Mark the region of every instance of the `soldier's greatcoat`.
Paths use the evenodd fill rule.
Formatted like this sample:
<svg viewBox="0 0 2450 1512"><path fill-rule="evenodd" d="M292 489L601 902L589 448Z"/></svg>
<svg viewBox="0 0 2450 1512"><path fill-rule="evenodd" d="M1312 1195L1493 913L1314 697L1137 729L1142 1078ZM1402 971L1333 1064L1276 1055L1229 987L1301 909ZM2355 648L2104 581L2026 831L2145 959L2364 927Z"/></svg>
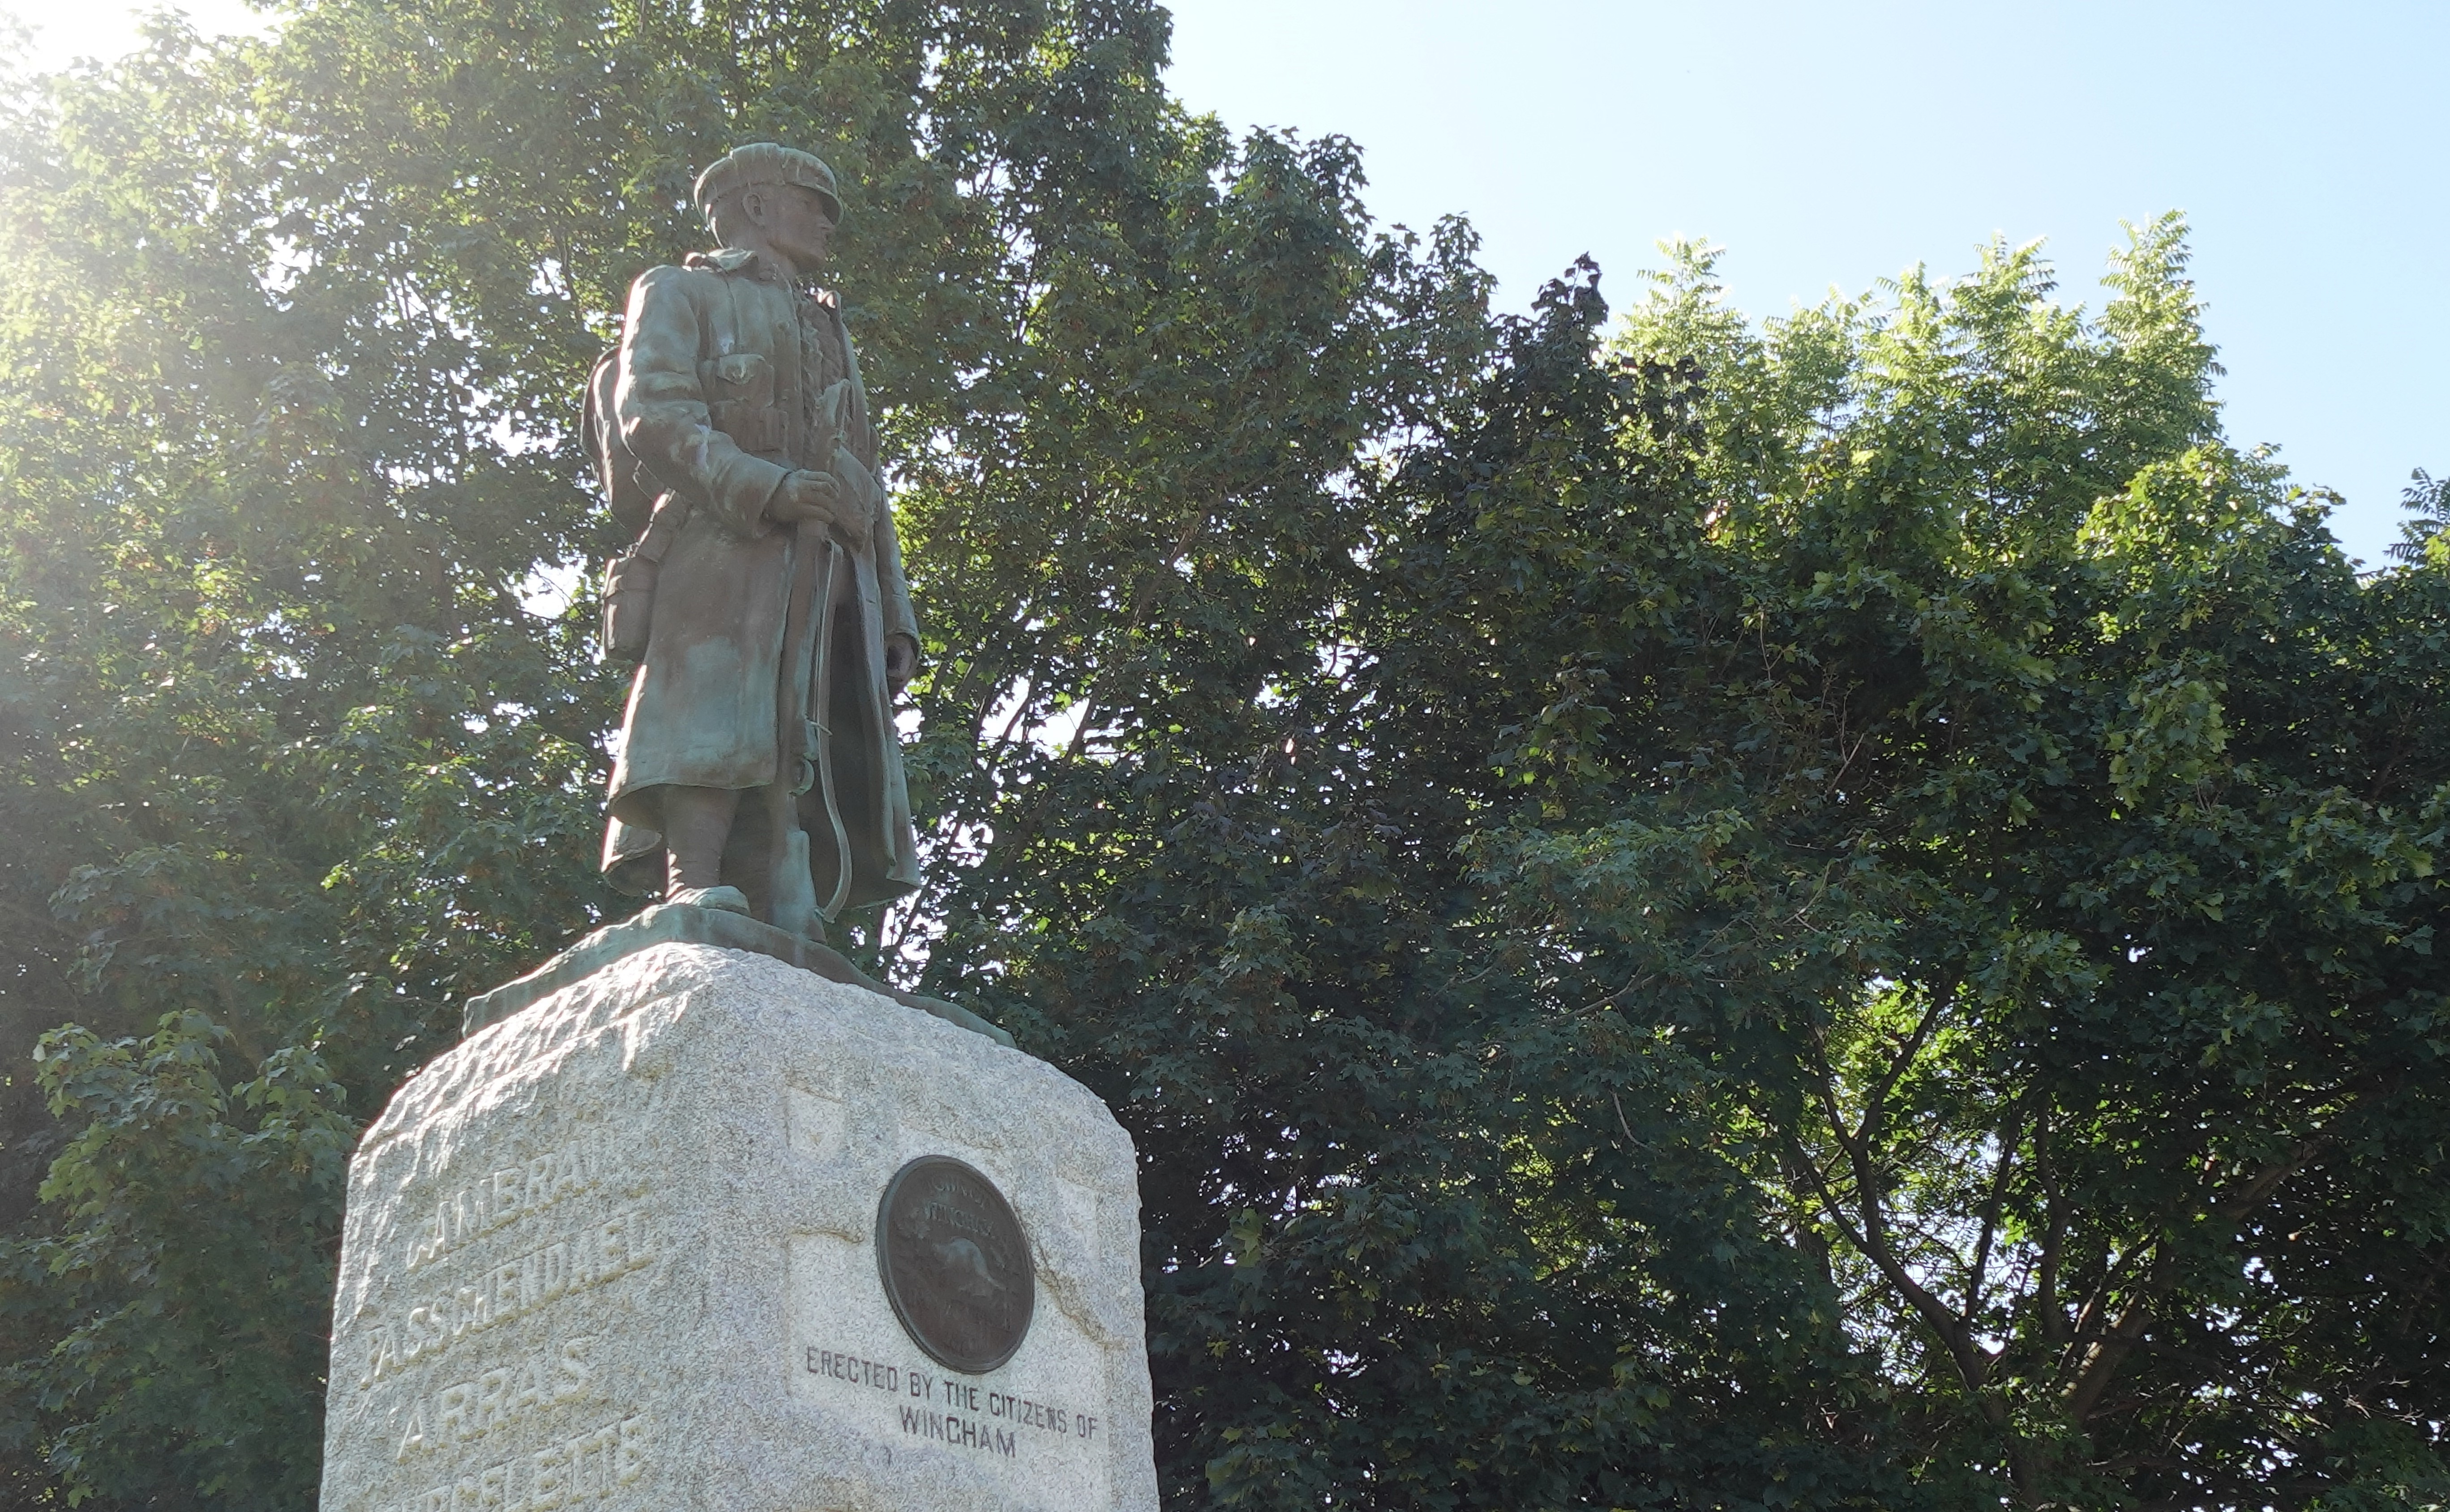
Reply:
<svg viewBox="0 0 2450 1512"><path fill-rule="evenodd" d="M917 633L890 509L877 475L876 442L851 347L834 300L800 291L788 271L749 251L723 250L649 270L632 285L613 401L621 439L687 514L659 565L647 653L634 677L613 775L604 866L634 884L661 880L660 792L669 785L751 790L781 781L797 791L816 908L826 912L898 896L918 884L915 845L883 655L886 636ZM779 527L764 514L781 480L794 467L833 474L849 507L867 509L873 528L859 547L812 528ZM733 846L757 850L757 804L743 799ZM795 591L804 604L795 644L786 644Z"/></svg>

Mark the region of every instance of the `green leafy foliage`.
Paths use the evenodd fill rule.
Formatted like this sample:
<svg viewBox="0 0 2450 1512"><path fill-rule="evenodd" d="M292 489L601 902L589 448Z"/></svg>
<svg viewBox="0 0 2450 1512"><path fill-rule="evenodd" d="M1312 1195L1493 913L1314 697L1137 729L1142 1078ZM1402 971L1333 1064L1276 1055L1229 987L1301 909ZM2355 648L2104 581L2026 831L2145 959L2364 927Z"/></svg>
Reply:
<svg viewBox="0 0 2450 1512"><path fill-rule="evenodd" d="M46 1446L49 1467L68 1486L141 1493L146 1481L190 1487L207 1498L263 1496L304 1505L315 1495L315 1460L299 1449L321 1420L313 1387L322 1372L331 1277L325 1258L357 1126L338 1110L342 1098L311 1047L288 1046L264 1058L253 1077L231 1077L224 1060L232 1035L202 1012L171 1013L149 1037L111 1042L74 1026L47 1037L39 1059L53 1111L79 1120L40 1192L61 1213L60 1232L10 1252L11 1293L41 1293L49 1310L75 1320L54 1343L36 1404L70 1418ZM127 1449L141 1436L163 1449L140 1471Z"/></svg>
<svg viewBox="0 0 2450 1512"><path fill-rule="evenodd" d="M1445 606L1450 629L1415 621L1390 644L1492 649L1473 724L1514 733L1494 758L1523 797L1467 836L1497 934L1558 1015L1582 1002L1675 1036L1773 1231L1814 1262L1883 1379L1913 1395L1886 1442L1919 1444L1926 1485L1973 1475L2030 1505L2369 1505L2440 1495L2434 1270L2442 1261L2441 993L2432 958L2446 774L2438 762L2443 579L2432 569L2357 582L2308 501L2285 498L2267 466L2219 442L2174 222L2139 231L2095 320L2060 309L2032 251L1993 248L1981 272L1943 292L1909 280L1880 317L1838 305L1752 333L1716 310L1706 259L1693 253L1572 384L1617 389L1570 447L1514 410L1422 482L1430 572L1407 607Z"/></svg>
<svg viewBox="0 0 2450 1512"><path fill-rule="evenodd" d="M593 661L585 569L617 547L570 436L579 384L635 272L694 244L688 174L734 141L771 136L825 154L847 188L839 280L883 415L926 643L909 765L931 862L925 892L836 941L909 984L979 1006L1110 1100L1138 1141L1161 1480L1176 1507L2385 1507L2445 1500L2440 916L2449 583L2427 493L2402 566L2361 582L2270 463L2224 443L2176 223L2137 230L2092 315L2060 300L2036 248L1755 327L1719 303L1707 252L1688 246L1612 327L1593 267L1571 269L1525 319L1491 320L1468 229L1374 226L1350 143L1228 134L1163 96L1164 13L1143 3L316 3L269 41L203 47L171 25L131 63L20 91L0 146L0 1488L24 1505L305 1507L315 1493L331 1255L353 1132L455 1032L459 1003L623 909L592 871L617 674Z"/></svg>

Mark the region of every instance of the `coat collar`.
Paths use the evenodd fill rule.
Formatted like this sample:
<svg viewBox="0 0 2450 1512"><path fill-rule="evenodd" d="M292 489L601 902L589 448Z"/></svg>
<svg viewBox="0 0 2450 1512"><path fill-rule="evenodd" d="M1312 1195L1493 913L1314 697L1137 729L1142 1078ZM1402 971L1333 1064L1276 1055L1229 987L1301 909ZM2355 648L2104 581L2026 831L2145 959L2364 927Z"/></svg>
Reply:
<svg viewBox="0 0 2450 1512"><path fill-rule="evenodd" d="M773 279L774 273L754 250L726 247L705 252L691 252L684 261L684 265L693 269L705 269L763 279ZM781 281L789 281L787 274Z"/></svg>
<svg viewBox="0 0 2450 1512"><path fill-rule="evenodd" d="M710 270L780 283L804 292L817 303L830 307L838 307L838 298L832 290L801 287L791 276L790 271L764 259L754 249L718 248L711 251L689 253L684 260L684 266L691 269Z"/></svg>

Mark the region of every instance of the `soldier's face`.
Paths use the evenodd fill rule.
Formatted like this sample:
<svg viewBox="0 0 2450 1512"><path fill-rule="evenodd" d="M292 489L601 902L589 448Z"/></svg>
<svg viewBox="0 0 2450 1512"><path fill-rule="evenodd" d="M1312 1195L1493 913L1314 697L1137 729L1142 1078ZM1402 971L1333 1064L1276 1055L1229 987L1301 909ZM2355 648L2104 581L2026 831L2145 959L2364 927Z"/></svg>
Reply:
<svg viewBox="0 0 2450 1512"><path fill-rule="evenodd" d="M791 260L804 275L813 275L826 262L834 223L826 211L825 202L813 191L799 185L777 185L751 195L743 205L773 251Z"/></svg>

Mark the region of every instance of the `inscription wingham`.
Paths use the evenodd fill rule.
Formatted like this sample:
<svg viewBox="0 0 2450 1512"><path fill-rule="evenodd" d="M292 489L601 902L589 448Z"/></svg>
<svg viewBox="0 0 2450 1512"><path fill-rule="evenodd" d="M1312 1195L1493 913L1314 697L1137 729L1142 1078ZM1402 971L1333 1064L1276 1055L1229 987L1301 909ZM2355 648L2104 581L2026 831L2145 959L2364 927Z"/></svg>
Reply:
<svg viewBox="0 0 2450 1512"><path fill-rule="evenodd" d="M659 1258L646 1208L628 1209L564 1240L545 1244L487 1268L470 1283L430 1292L393 1317L367 1326L359 1388L370 1388L379 1380L436 1360L464 1339L533 1313L539 1308L650 1265Z"/></svg>
<svg viewBox="0 0 2450 1512"><path fill-rule="evenodd" d="M949 1446L1009 1459L1017 1456L1016 1441L1013 1432L955 1414L934 1412L905 1405L900 1408L901 1428L904 1434L943 1443Z"/></svg>

